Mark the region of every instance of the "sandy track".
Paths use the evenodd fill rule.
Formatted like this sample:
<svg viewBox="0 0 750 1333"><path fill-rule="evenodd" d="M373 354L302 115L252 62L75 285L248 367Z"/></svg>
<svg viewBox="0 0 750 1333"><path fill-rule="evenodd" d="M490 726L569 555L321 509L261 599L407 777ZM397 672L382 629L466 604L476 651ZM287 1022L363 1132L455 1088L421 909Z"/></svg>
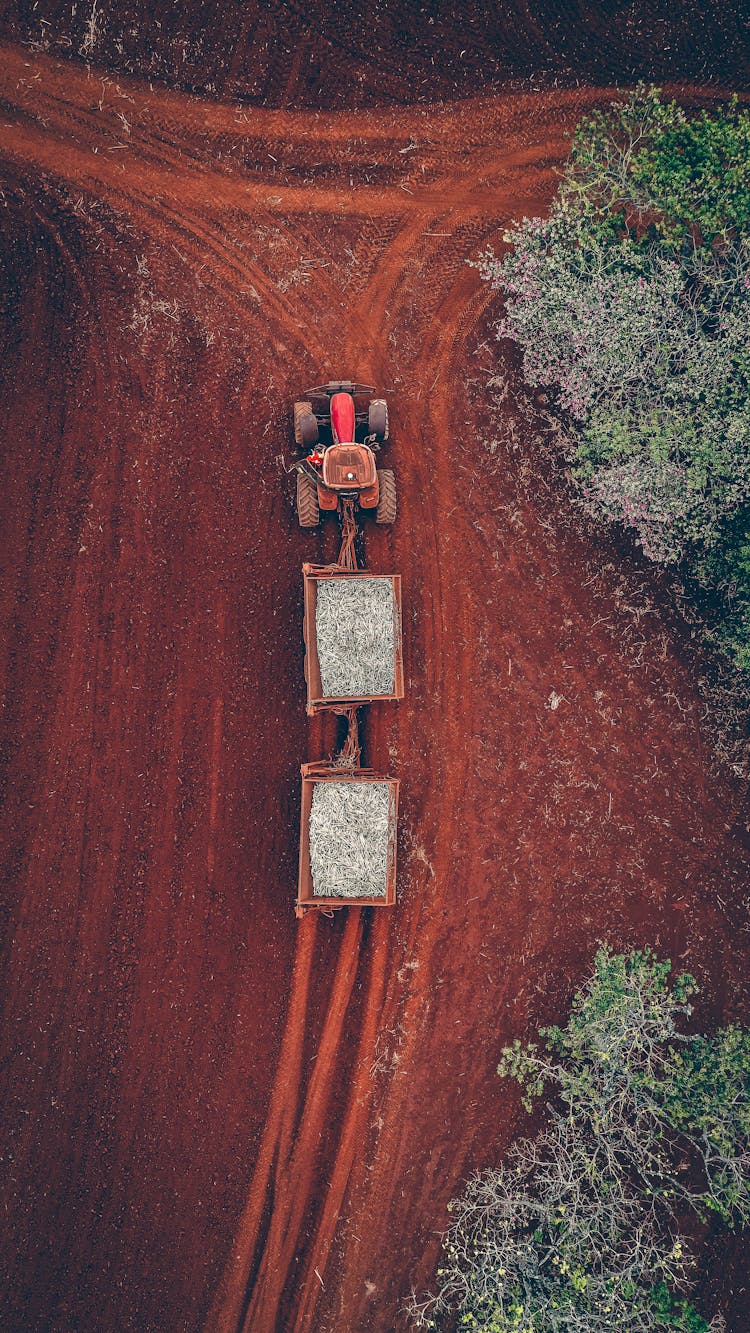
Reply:
<svg viewBox="0 0 750 1333"><path fill-rule="evenodd" d="M572 523L532 423L491 407L485 383L493 360L490 296L467 263L517 214L545 206L575 117L600 94L585 90L481 99L450 109L321 116L212 107L130 81L116 85L8 46L2 51L2 139L9 246L5 429L4 729L9 791L2 843L11 880L3 1044L13 1160L2 1245L15 1259L7 1326L53 1329L390 1330L403 1327L403 1297L432 1274L446 1202L470 1168L499 1152L520 1124L518 1106L493 1075L500 1045L560 1013L597 940L657 942L707 982L707 1014L742 1013L746 955L739 948L749 861L741 790L707 768L680 637L651 580ZM299 761L333 747L331 723L303 718L299 563L336 547L333 527L319 537L297 531L278 455L288 451L288 405L300 386L338 372L376 381L390 392L401 512L393 532L366 531L368 563L404 574L407 702L367 719L367 760L403 778L399 903L395 912L293 922Z"/></svg>

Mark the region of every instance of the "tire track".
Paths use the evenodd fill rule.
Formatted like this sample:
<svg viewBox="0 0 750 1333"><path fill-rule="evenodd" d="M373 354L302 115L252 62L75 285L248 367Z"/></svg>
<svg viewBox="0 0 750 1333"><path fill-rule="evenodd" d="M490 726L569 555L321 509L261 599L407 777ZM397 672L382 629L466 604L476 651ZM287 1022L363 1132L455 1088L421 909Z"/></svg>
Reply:
<svg viewBox="0 0 750 1333"><path fill-rule="evenodd" d="M230 1256L205 1325L206 1333L235 1333L242 1323L249 1277L265 1211L270 1184L281 1154L288 1158L295 1104L295 1091L300 1085L306 1014L318 917L311 914L303 923L298 933L286 1024L262 1140L248 1195L233 1242Z"/></svg>
<svg viewBox="0 0 750 1333"><path fill-rule="evenodd" d="M272 1212L267 1236L242 1326L243 1333L274 1326L305 1209L309 1206L309 1194L314 1175L315 1150L326 1128L328 1107L336 1080L335 1058L358 968L363 919L362 909L356 909L347 915L324 1025L319 1039L314 1071L293 1130L291 1111L286 1114L284 1139L279 1140ZM299 1096L296 1084L285 1086L295 1105Z"/></svg>

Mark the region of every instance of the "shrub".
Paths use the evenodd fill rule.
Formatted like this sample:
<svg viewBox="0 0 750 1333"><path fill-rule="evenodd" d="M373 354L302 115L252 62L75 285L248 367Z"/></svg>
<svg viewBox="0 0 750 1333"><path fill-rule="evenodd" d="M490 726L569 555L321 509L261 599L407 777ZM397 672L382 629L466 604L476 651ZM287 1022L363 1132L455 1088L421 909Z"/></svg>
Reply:
<svg viewBox="0 0 750 1333"><path fill-rule="evenodd" d="M689 1214L715 1215L730 1226L750 1221L750 1033L732 1026L710 1037L681 1032L697 985L687 973L670 979L670 963L658 961L650 951L623 956L601 949L586 987L576 994L567 1026L542 1030L542 1046L516 1043L504 1050L498 1073L519 1083L528 1110L541 1098L553 1096L548 1127L533 1140L520 1140L500 1168L476 1174L450 1209L452 1217L434 1295L411 1306L416 1327L460 1326L491 1333L653 1333L671 1329L704 1331L709 1327L688 1300L694 1256L679 1227Z"/></svg>
<svg viewBox="0 0 750 1333"><path fill-rule="evenodd" d="M522 347L525 378L532 385L558 388L560 406L576 420L585 420L594 405L609 401L625 405L655 381L662 384L668 377L671 361L683 365L688 361L691 330L679 303L684 281L678 263L660 259L654 272L648 256L627 240L608 245L594 237L582 242L565 217L559 214L548 222L532 218L506 234L514 249L499 266L492 256L484 256L484 274L497 280L506 294L506 315L500 326L500 335L513 337Z"/></svg>
<svg viewBox="0 0 750 1333"><path fill-rule="evenodd" d="M561 195L574 211L586 218L591 228L610 236L623 229L646 238L656 238L677 251L686 243L709 249L718 238L729 239L750 229L750 111L740 107L736 96L716 114L705 110L691 119L675 101L663 102L658 89L641 85L622 102L582 120L575 133L569 166L564 176Z"/></svg>
<svg viewBox="0 0 750 1333"><path fill-rule="evenodd" d="M745 507L723 526L715 543L696 561L694 575L702 587L710 590L719 589L723 602L723 613L713 633L715 637L743 671L750 672L750 508Z"/></svg>
<svg viewBox="0 0 750 1333"><path fill-rule="evenodd" d="M480 270L505 293L505 315L498 332L520 344L527 383L552 389L567 425L571 459L586 505L595 516L631 527L648 558L661 563L681 563L687 575L721 592L732 586L740 615L727 609L728 629L718 637L747 666L746 610L750 602L750 572L744 558L723 543L750 500L750 114L733 103L725 110L691 119L674 103L662 103L658 90L641 88L626 101L581 122L549 219L525 219L505 234L512 248L501 261L489 251L480 257Z"/></svg>

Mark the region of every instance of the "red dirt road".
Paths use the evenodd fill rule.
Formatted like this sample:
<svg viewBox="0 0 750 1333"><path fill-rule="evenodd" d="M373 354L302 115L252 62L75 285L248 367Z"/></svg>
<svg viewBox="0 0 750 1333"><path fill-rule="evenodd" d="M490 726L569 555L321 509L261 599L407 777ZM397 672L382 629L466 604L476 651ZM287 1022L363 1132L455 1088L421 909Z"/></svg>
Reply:
<svg viewBox="0 0 750 1333"><path fill-rule="evenodd" d="M748 840L744 786L710 769L684 642L653 578L573 520L538 429L513 406L514 365L496 366L491 295L466 261L500 240L506 220L546 206L576 117L602 93L584 89L475 98L453 107L318 114L212 105L5 46L0 51L5 239L2 417L4 859L8 884L2 1035L6 1174L0 1241L9 1268L3 1326L15 1330L381 1333L404 1328L403 1299L433 1275L446 1204L472 1167L495 1159L524 1122L515 1099L493 1074L500 1046L562 1013L598 942L655 944L704 982L701 1021L746 1017ZM369 714L365 761L402 778L399 903L392 913L351 909L330 919L293 920L300 763L334 747L330 723L304 717L300 563L336 549L335 527L318 536L298 531L280 455L289 452L289 404L300 387L337 374L372 380L389 393L401 511L393 531L366 530L367 564L404 575L406 701ZM710 1288L738 1331L746 1305L743 1269L719 1252Z"/></svg>

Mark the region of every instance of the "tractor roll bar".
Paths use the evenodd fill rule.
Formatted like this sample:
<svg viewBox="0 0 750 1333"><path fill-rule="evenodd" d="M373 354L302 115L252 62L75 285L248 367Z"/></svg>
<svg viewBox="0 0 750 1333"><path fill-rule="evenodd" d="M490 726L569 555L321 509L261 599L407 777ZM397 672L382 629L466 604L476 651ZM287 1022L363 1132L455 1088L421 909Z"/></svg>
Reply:
<svg viewBox="0 0 750 1333"><path fill-rule="evenodd" d="M306 395L311 398L315 396L331 396L336 393L341 392L349 393L353 396L365 394L375 394L375 386L346 381L338 381L310 388L305 391Z"/></svg>

